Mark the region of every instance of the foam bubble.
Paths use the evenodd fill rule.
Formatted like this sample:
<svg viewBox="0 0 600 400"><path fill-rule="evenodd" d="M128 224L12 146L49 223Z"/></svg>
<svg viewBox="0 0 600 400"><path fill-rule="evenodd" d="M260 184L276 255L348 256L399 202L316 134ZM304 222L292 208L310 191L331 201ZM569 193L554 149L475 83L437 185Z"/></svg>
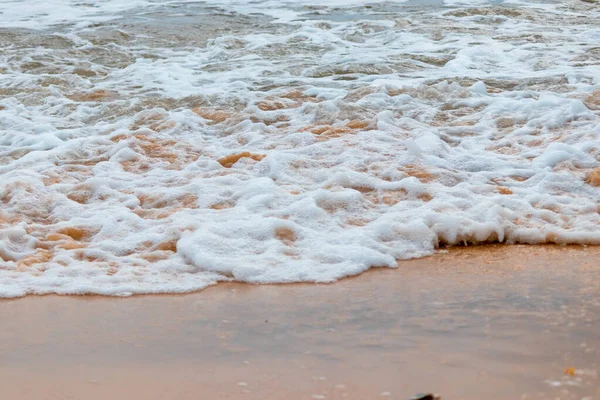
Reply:
<svg viewBox="0 0 600 400"><path fill-rule="evenodd" d="M530 2L513 5L472 1L418 10L392 1L263 1L212 0L205 3L106 0L99 3L63 0L52 3L33 0L25 8L8 1L0 4L3 50L0 61L0 297L50 293L122 295L195 291L221 281L235 280L254 283L329 282L375 267L396 267L397 260L428 255L441 245L496 242L600 244L600 191L594 175L600 165L599 54L590 39L599 35L600 10L582 3L568 6Z"/></svg>

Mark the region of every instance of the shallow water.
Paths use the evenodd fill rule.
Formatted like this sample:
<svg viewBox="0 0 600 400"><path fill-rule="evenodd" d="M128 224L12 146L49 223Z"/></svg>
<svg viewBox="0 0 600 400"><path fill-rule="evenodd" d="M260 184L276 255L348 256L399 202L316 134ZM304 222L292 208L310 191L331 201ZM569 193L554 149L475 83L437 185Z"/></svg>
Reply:
<svg viewBox="0 0 600 400"><path fill-rule="evenodd" d="M505 399L566 400L596 399L600 394L599 365L600 291L600 248L492 245L454 250L432 257L402 262L398 270L381 270L331 285L247 285L229 282L199 293L182 296L146 296L121 300L97 296L67 297L35 297L0 302L0 320L12 322L0 330L0 372L5 396L22 399L108 398L181 399L407 399L419 391L438 392L443 399Z"/></svg>
<svg viewBox="0 0 600 400"><path fill-rule="evenodd" d="M396 260L431 254L439 244L494 241L530 243L600 243L600 189L586 176L600 164L600 11L595 5L582 2L363 2L209 0L205 2L163 1L44 2L31 0L26 7L17 2L0 2L0 245L0 296L9 297L35 293L92 293L118 295L194 291L223 280L254 282L328 282L378 266L396 266Z"/></svg>

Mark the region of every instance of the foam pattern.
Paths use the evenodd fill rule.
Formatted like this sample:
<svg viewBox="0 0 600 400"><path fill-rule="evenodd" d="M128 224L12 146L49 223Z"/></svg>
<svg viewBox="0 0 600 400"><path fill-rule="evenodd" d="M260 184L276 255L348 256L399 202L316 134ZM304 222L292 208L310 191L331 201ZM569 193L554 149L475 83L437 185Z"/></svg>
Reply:
<svg viewBox="0 0 600 400"><path fill-rule="evenodd" d="M424 5L409 1L261 1L209 0L205 2L125 0L30 2L26 8L13 0L0 3L0 258L0 298L50 293L119 295L190 292L228 279L254 283L329 282L376 267L395 267L398 260L428 255L441 245L491 242L600 244L600 9L586 2L528 2L446 1Z"/></svg>

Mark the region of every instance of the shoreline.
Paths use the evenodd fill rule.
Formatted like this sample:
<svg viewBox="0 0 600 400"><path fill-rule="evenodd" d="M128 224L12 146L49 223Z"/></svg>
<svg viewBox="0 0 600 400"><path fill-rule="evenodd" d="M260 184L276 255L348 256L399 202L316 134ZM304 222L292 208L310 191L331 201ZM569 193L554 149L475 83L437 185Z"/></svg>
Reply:
<svg viewBox="0 0 600 400"><path fill-rule="evenodd" d="M474 244L445 246L435 249L435 253L420 257L408 259L397 259L397 267L373 266L362 272L352 275L346 276L330 282L313 282L309 281L264 283L245 282L236 280L220 281L200 289L180 292L139 293L135 292L125 295L102 294L96 293L45 293L41 294L33 293L12 297L0 297L0 302L29 298L59 297L72 298L95 298L126 299L131 298L185 296L201 293L228 284L239 285L278 287L283 287L300 285L319 286L335 285L347 280L358 279L367 274L378 273L378 271L387 270L396 271L421 261L436 260L445 255L452 254L452 256L465 257L465 252L469 253L468 257L479 252L485 252L491 249L495 252L504 250L509 251L512 247L520 249L532 247L532 248L549 249L553 251L585 251L589 250L593 252L597 250L600 256L600 245L571 243L565 244L546 243L542 244L527 244L517 243L513 244L495 242L491 243L480 243Z"/></svg>
<svg viewBox="0 0 600 400"><path fill-rule="evenodd" d="M452 248L424 258L401 261L398 269L373 268L362 274L329 284L304 283L260 285L226 282L189 294L136 295L124 298L89 295L70 296L46 295L0 300L0 318L12 322L0 330L0 374L7 397L23 399L106 398L184 399L188 398L231 399L321 398L332 399L408 398L420 391L437 392L445 399L470 399L545 398L578 399L599 396L598 362L600 318L600 247L562 246L490 245ZM573 376L563 373L567 368L576 368Z"/></svg>

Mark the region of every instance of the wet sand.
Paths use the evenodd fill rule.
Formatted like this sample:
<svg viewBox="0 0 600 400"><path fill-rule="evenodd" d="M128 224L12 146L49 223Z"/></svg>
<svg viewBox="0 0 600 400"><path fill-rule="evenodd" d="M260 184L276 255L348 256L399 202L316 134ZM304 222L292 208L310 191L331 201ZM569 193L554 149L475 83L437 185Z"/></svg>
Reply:
<svg viewBox="0 0 600 400"><path fill-rule="evenodd" d="M438 392L445 399L600 399L599 361L600 341L600 247L514 246L495 245L482 247L456 248L427 258L401 262L398 269L378 269L329 285L251 285L226 283L189 295L140 296L128 298L36 296L0 301L0 377L4 399L406 399L420 391ZM565 373L565 368L575 368L573 377Z"/></svg>

